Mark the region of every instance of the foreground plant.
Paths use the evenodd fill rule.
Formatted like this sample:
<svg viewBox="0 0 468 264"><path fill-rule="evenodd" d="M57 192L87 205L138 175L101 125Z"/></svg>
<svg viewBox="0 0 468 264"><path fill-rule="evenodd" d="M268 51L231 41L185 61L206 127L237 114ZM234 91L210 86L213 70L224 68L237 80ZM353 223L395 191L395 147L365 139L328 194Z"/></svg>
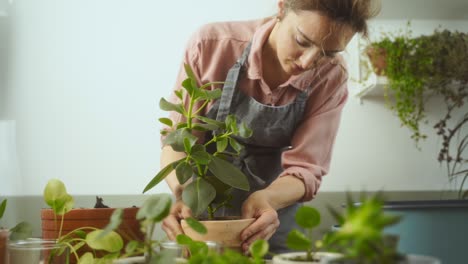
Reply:
<svg viewBox="0 0 468 264"><path fill-rule="evenodd" d="M389 264L397 263L404 257L397 252L397 238L383 233L384 228L395 224L399 222L401 217L393 215L388 215L383 212L383 199L378 194L368 198L362 198L360 204L355 204L349 195L348 198L346 208L344 213L338 213L335 209L330 208L331 213L340 226L338 230L327 234L323 240L323 245L325 249L336 251L343 254L343 260L351 260L355 263L370 264L370 263Z"/></svg>
<svg viewBox="0 0 468 264"><path fill-rule="evenodd" d="M249 248L250 258L236 251L226 249L221 252L210 250L208 246L205 242L191 240L191 238L182 234L177 236L177 241L180 245L184 245L188 248L190 255L188 262L190 264L204 264L208 263L225 264L261 264L265 263L264 256L268 253L269 247L268 243L263 240L258 240L251 244ZM191 223L191 227L202 233L206 232L206 228L195 220Z"/></svg>
<svg viewBox="0 0 468 264"><path fill-rule="evenodd" d="M189 65L185 65L185 70L188 77L182 84L183 89L174 92L183 103L175 104L171 103L162 98L159 105L162 110L169 111L174 111L184 116L184 121L173 123L169 118L162 118L158 120L171 129L160 132L165 136L163 143L172 147L174 151L185 153L185 157L166 166L148 183L143 192L148 191L159 183L174 170L181 185L186 184L182 194L182 198L185 204L190 207L196 217L207 211L209 219L213 219L215 212L219 209L230 204L232 188L249 191L249 184L247 178L240 170L228 161L239 155L242 145L235 139L251 137L252 131L246 127L244 123L239 124L234 116L230 115L222 122L199 115L209 103L221 97L222 91L218 88L211 90L206 89L214 85L221 84L220 82L211 82L198 87L196 79ZM213 133L213 137L207 142L201 143L194 133L206 133ZM185 97L189 101L183 102ZM200 106L195 110L196 105Z"/></svg>
<svg viewBox="0 0 468 264"><path fill-rule="evenodd" d="M301 206L298 210L295 216L295 222L305 231L301 231L297 229L293 229L288 235L287 238L286 243L289 248L294 250L305 251L306 253L305 259L303 261L314 261L314 253L317 249L317 245L313 241L313 236L312 234L313 228L317 227L320 223L321 219L319 211L312 207L306 206Z"/></svg>
<svg viewBox="0 0 468 264"><path fill-rule="evenodd" d="M63 246L58 250L52 251L47 260L47 264L51 262L57 257L64 256L67 264L70 260L68 255L64 253L67 248L80 264L94 263L98 259L104 262L118 257L124 244L122 238L117 232L113 231L105 232L104 230L93 227L80 227L66 234L62 234L62 230L65 214L73 209L74 203L73 197L67 193L65 185L59 179L50 179L44 190L44 201L50 206L54 213L56 226L59 226L58 232L57 243ZM88 246L90 250L81 256L77 252L84 247ZM98 258L93 254L96 251L107 252Z"/></svg>

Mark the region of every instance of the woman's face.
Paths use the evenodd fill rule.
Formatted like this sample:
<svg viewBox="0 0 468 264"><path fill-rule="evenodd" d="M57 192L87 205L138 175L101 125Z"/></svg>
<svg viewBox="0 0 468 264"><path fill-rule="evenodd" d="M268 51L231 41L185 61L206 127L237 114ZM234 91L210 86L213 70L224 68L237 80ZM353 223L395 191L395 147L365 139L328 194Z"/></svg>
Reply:
<svg viewBox="0 0 468 264"><path fill-rule="evenodd" d="M355 33L350 26L337 23L325 16L315 11L300 11L296 12L290 11L285 13L280 4L280 19L272 32L273 38L273 48L276 52L277 58L284 72L288 75L296 75L314 67L327 60L327 58L332 58L338 53L343 51Z"/></svg>

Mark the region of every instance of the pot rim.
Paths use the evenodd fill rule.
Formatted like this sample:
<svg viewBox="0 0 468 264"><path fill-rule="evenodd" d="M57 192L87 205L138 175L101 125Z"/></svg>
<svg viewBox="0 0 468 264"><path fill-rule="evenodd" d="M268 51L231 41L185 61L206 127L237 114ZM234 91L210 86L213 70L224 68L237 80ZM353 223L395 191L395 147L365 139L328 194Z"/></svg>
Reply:
<svg viewBox="0 0 468 264"><path fill-rule="evenodd" d="M235 222L242 222L240 223L247 222L252 222L257 218L248 218L244 219L229 219L211 220L200 220L199 222L208 224L213 223L218 223ZM180 221L186 223L186 221L187 220L183 219Z"/></svg>
<svg viewBox="0 0 468 264"><path fill-rule="evenodd" d="M27 251L32 250L46 250L57 249L62 248L67 246L56 241L58 240L52 239L30 238L23 240L10 241L8 244L8 249L21 250Z"/></svg>

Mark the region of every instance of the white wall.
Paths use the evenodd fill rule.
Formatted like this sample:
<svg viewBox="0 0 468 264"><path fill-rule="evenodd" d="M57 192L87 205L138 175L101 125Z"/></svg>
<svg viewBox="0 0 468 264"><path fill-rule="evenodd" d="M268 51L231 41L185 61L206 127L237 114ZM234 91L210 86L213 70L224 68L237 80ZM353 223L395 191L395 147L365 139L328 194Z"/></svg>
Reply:
<svg viewBox="0 0 468 264"><path fill-rule="evenodd" d="M5 84L0 88L0 127L0 167L1 179L8 183L0 186L0 193L7 195L39 195L47 180L53 177L62 178L72 194L138 194L159 169L159 125L156 119L166 114L158 110L158 98L170 95L186 40L198 26L211 21L247 19L270 15L275 12L275 0L234 0L230 1L202 0L160 1L150 0L15 0L8 20L11 27L11 35L0 38L10 41L8 66L0 63L0 72L8 72ZM436 140L430 138L421 152L415 149L407 131L399 127L399 121L385 107L382 99L366 100L362 105L357 98L351 98L344 111L342 126L337 140L330 174L324 179L323 190L374 190L384 188L388 190L424 190L439 189L446 186L445 177L435 161ZM384 22L372 23L378 34L380 27L392 29L397 25L405 25L403 21ZM467 28L467 23L450 22L451 27ZM169 189L162 184L152 192L165 192ZM420 29L430 32L434 29L431 24Z"/></svg>

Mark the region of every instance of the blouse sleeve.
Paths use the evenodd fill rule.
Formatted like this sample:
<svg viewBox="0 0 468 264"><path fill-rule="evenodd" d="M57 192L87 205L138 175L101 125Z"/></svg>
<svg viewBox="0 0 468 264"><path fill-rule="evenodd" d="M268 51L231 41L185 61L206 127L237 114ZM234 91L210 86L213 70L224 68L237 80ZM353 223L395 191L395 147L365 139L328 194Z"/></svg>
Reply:
<svg viewBox="0 0 468 264"><path fill-rule="evenodd" d="M347 71L341 63L336 64L330 63L327 67L323 67L318 75L317 80L311 84L312 90L310 93L303 119L295 132L291 142L292 148L282 153L282 165L284 170L278 177L290 175L298 178L302 180L305 186L305 194L301 201L308 201L314 198L320 186L323 176L327 174L329 169L333 147L340 121L341 113L348 97L347 82Z"/></svg>

